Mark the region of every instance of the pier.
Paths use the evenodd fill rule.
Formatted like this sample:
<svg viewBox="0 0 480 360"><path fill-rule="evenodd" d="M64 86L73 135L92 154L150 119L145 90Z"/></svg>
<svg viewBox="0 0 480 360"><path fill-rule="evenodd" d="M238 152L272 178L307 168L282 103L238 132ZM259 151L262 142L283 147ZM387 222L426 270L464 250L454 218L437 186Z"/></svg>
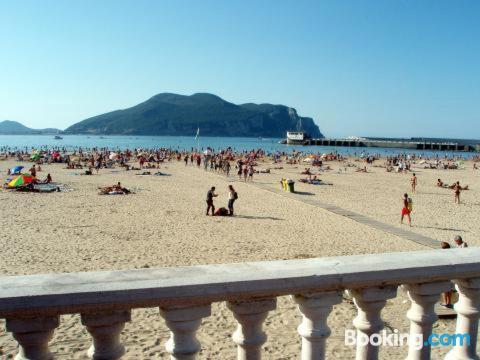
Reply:
<svg viewBox="0 0 480 360"><path fill-rule="evenodd" d="M452 151L475 152L480 151L480 143L455 142L425 141L414 139L391 139L387 140L381 139L370 139L366 138L352 139L341 139L322 138L318 139L305 139L298 143L300 145L305 145L341 147L355 147L378 148L394 148L399 149L422 150L445 151ZM286 143L285 139L282 143Z"/></svg>

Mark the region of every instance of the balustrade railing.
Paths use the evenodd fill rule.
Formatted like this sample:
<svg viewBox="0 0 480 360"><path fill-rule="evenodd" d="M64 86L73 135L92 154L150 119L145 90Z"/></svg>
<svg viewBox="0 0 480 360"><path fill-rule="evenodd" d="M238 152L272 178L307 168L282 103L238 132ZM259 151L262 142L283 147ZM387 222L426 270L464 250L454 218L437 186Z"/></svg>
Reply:
<svg viewBox="0 0 480 360"><path fill-rule="evenodd" d="M381 312L387 300L395 297L400 285L407 291L412 306L406 315L410 321L410 333L427 339L437 318L433 308L441 293L450 289L453 281L460 296L454 308L458 315L456 333L469 333L471 342L456 345L447 355L448 359L477 359L476 350L480 297L480 248L467 248L416 252L363 255L299 260L259 262L135 270L0 277L0 317L5 319L6 328L20 345L16 360L43 360L53 358L48 345L63 314L80 313L82 323L91 335L93 343L87 354L93 359L120 359L125 351L119 337L126 321L130 321L130 310L136 308L157 307L170 331L170 337L166 343L166 349L173 359L194 359L202 347L195 335L204 318L210 316L210 305L214 302L226 301L237 322L237 328L231 337L238 348L238 359L259 360L267 336L262 327L268 312L275 309L277 296L292 295L303 318L297 329L302 345L301 360L323 359L330 331L326 321L334 305L341 303L343 291L349 291L359 312L353 322L359 336L377 334L383 327ZM362 343L357 346L356 359L378 359L378 346ZM406 359L430 359L430 349L428 345L421 347L410 345Z"/></svg>

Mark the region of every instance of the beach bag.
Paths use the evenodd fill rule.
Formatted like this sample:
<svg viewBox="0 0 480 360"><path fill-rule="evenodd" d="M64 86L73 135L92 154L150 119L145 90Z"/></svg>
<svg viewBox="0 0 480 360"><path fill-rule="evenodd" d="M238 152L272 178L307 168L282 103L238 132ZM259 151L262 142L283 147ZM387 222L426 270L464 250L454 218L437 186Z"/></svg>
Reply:
<svg viewBox="0 0 480 360"><path fill-rule="evenodd" d="M407 203L407 209L411 212L413 209L413 200L410 198L408 198Z"/></svg>
<svg viewBox="0 0 480 360"><path fill-rule="evenodd" d="M234 200L237 200L238 199L238 195L236 191L235 191L233 195Z"/></svg>
<svg viewBox="0 0 480 360"><path fill-rule="evenodd" d="M215 216L226 216L230 213L229 212L226 208L222 207L218 209L215 212Z"/></svg>

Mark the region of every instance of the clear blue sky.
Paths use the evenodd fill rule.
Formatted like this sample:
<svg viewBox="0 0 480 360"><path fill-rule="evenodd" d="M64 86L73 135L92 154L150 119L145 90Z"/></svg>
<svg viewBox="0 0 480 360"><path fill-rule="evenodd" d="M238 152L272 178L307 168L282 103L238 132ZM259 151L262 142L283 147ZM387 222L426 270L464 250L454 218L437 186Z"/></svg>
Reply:
<svg viewBox="0 0 480 360"><path fill-rule="evenodd" d="M160 92L182 93L211 92L233 103L266 102L294 106L302 116L312 116L326 136L364 135L369 136L426 136L480 138L480 1L424 0L420 1L266 0L190 0L141 0L23 1L0 0L0 119L16 120L32 127L65 127L90 116L134 105Z"/></svg>

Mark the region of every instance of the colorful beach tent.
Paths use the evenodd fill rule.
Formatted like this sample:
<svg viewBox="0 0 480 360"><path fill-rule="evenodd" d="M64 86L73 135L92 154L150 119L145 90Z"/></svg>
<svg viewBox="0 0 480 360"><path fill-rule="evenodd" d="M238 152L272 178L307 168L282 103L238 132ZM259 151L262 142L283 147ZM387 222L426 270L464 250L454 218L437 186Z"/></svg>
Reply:
<svg viewBox="0 0 480 360"><path fill-rule="evenodd" d="M13 175L15 175L20 174L21 170L25 167L21 166L17 166L13 167L10 171L10 174Z"/></svg>
<svg viewBox="0 0 480 360"><path fill-rule="evenodd" d="M33 182L33 177L26 175L24 175L22 174L11 181L6 185L10 188L20 187Z"/></svg>

